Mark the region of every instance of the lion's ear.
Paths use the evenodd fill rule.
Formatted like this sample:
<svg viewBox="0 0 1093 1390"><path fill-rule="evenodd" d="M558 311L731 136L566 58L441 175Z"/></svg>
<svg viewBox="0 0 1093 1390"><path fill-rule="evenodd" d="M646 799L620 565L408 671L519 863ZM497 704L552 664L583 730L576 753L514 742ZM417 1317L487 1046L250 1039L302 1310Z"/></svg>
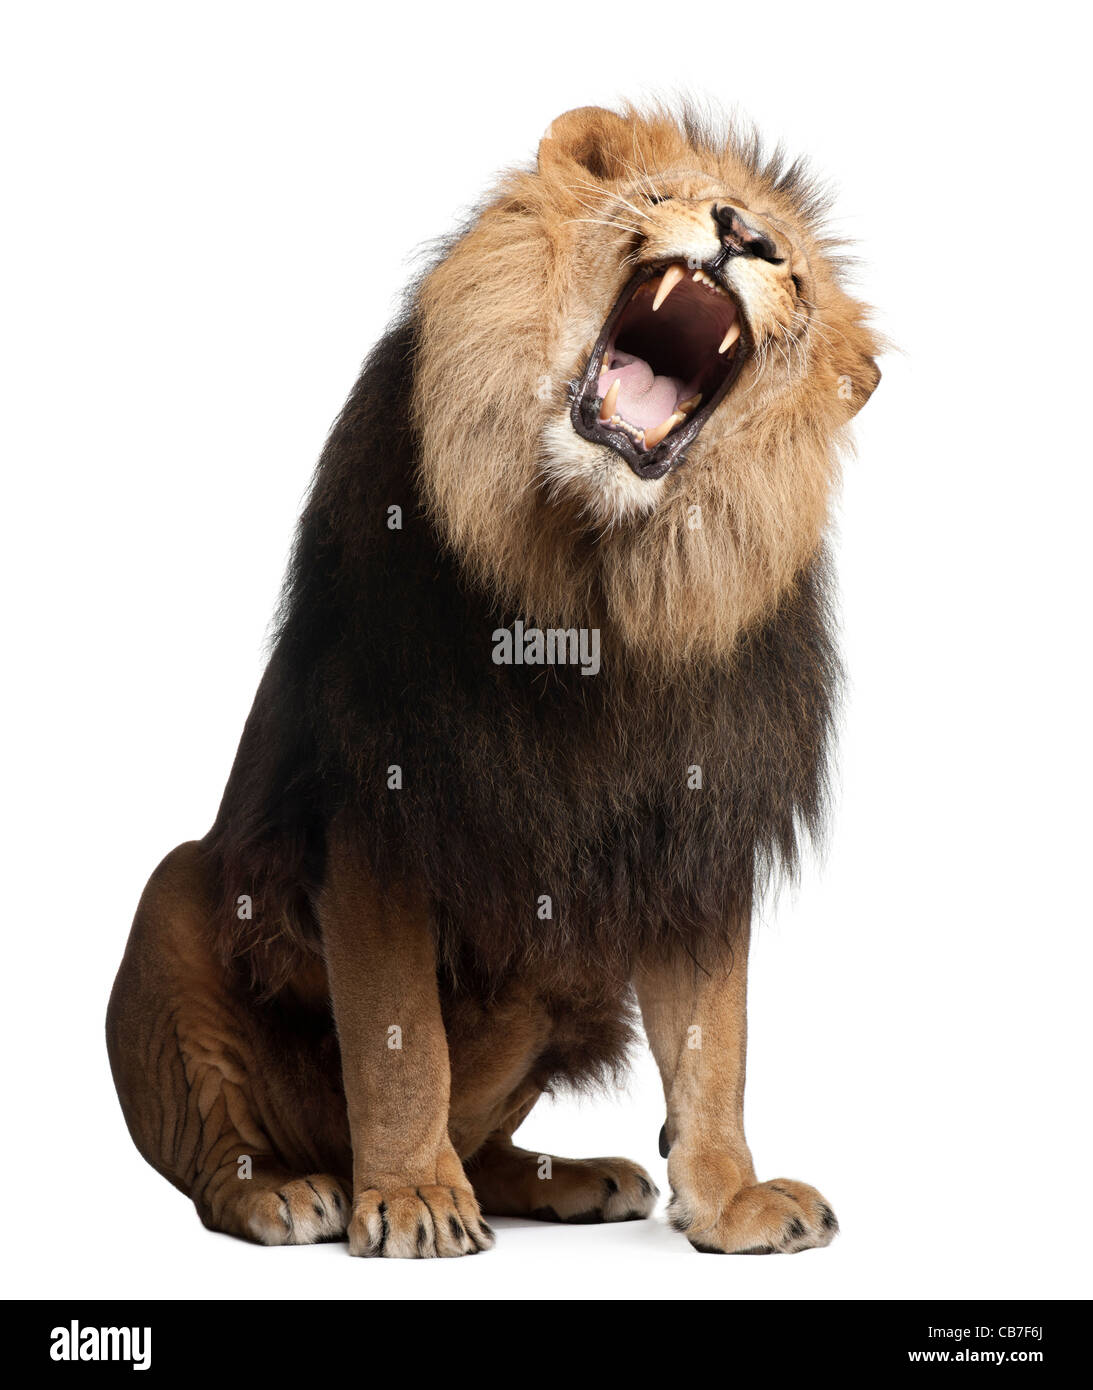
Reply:
<svg viewBox="0 0 1093 1390"><path fill-rule="evenodd" d="M575 164L597 178L606 179L617 177L625 166L625 152L633 147L633 134L626 121L615 112L599 107L583 107L569 111L552 121L539 144L538 165L540 172Z"/></svg>

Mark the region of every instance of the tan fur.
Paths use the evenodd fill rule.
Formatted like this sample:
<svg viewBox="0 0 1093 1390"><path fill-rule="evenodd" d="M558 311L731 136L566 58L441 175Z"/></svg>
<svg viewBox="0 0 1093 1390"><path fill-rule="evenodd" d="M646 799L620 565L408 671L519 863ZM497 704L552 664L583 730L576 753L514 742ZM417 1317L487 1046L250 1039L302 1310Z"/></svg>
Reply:
<svg viewBox="0 0 1093 1390"><path fill-rule="evenodd" d="M769 612L819 546L836 477L833 459L845 425L876 385L875 339L865 324L865 311L840 288L830 244L731 140L716 150L692 143L668 113L618 115L590 107L558 119L541 146L537 170L509 173L479 220L427 278L422 289L415 403L423 443L421 475L430 506L454 551L484 583L542 623L569 624L591 612L650 660L673 665L697 655L728 654L741 629ZM709 256L718 246L709 208L714 201L731 202L776 241L784 265L743 258L730 262L729 277L756 336L756 353L677 471L655 484L637 480L623 461L576 435L568 419L566 383L576 376L634 265L672 257ZM652 185L673 199L652 207L642 196ZM483 427L482 399L493 402Z"/></svg>
<svg viewBox="0 0 1093 1390"><path fill-rule="evenodd" d="M421 1243L440 1254L488 1248L493 1242L447 1132L450 1080L447 1040L439 1002L433 939L427 908L416 901L384 901L358 868L351 846L334 832L319 913L343 1065L343 1078L353 1151L354 1208L348 1231L351 1254L371 1254L389 1242L389 1254L408 1255ZM444 1250L453 1240L459 1249Z"/></svg>
<svg viewBox="0 0 1093 1390"><path fill-rule="evenodd" d="M748 936L743 930L732 962L712 962L708 969L689 961L647 962L636 975L635 982L645 1028L662 1077L667 1107L668 1173L673 1195L668 1218L701 1250L723 1253L791 1252L828 1244L838 1230L834 1215L820 1194L807 1185L784 1178L758 1184L744 1132L743 1113L747 1025L746 1000Z"/></svg>

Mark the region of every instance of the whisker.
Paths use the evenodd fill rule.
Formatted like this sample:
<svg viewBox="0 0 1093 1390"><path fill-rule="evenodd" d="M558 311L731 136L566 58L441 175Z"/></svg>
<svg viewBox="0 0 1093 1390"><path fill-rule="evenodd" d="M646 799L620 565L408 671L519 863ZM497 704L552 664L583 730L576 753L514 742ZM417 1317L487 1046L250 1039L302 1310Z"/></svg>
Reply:
<svg viewBox="0 0 1093 1390"><path fill-rule="evenodd" d="M657 191L647 172L640 171L626 160L621 160L624 166L637 183L640 191L644 192L647 197L654 198L658 196ZM636 148L636 132L635 134L635 150Z"/></svg>
<svg viewBox="0 0 1093 1390"><path fill-rule="evenodd" d="M606 207L599 205L587 202L572 190L570 190L575 200L587 211L594 214L601 214L608 215L609 211Z"/></svg>
<svg viewBox="0 0 1093 1390"><path fill-rule="evenodd" d="M606 202L615 199L620 202L636 215L646 220L653 221L648 213L636 207L620 194L616 192L610 192L602 189L598 189L592 185L583 182L569 185L571 189L581 188L586 191L601 194Z"/></svg>
<svg viewBox="0 0 1093 1390"><path fill-rule="evenodd" d="M626 224L588 217L566 219L561 225L568 225L576 223L584 223L603 226L613 230L627 232L634 235L640 235L639 230Z"/></svg>
<svg viewBox="0 0 1093 1390"><path fill-rule="evenodd" d="M814 313L811 317L798 310L793 310L794 320L801 325L800 337L807 339L810 335L814 334L830 344L831 340L824 326L818 323Z"/></svg>

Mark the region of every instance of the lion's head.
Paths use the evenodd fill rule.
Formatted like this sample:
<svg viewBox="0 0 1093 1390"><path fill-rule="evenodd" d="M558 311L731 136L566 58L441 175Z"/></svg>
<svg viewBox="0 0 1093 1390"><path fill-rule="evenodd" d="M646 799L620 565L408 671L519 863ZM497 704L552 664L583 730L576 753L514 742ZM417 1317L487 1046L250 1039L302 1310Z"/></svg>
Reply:
<svg viewBox="0 0 1093 1390"><path fill-rule="evenodd" d="M841 433L879 380L866 310L842 289L832 244L818 226L823 206L798 165L762 159L757 142L726 129L715 135L690 116L583 108L556 119L540 144L536 169L507 175L485 208L424 281L418 297L414 419L421 443L420 478L428 507L446 542L475 579L538 622L598 623L648 660L726 656L741 630L770 611L816 552L826 523Z"/></svg>

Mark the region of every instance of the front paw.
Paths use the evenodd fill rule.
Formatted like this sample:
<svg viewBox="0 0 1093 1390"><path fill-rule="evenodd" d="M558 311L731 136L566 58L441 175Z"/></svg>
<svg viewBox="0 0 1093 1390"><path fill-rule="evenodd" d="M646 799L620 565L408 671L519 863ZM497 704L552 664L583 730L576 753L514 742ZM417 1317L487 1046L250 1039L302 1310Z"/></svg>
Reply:
<svg viewBox="0 0 1093 1390"><path fill-rule="evenodd" d="M482 1217L477 1201L469 1190L455 1187L422 1186L365 1190L356 1198L348 1232L350 1254L366 1257L409 1258L450 1257L477 1253L493 1246L495 1234Z"/></svg>
<svg viewBox="0 0 1093 1390"><path fill-rule="evenodd" d="M783 1178L743 1187L725 1201L713 1202L683 1188L675 1192L667 1214L672 1225L685 1234L694 1248L704 1253L735 1254L793 1253L830 1244L838 1230L838 1222L831 1207L817 1190L802 1183Z"/></svg>

